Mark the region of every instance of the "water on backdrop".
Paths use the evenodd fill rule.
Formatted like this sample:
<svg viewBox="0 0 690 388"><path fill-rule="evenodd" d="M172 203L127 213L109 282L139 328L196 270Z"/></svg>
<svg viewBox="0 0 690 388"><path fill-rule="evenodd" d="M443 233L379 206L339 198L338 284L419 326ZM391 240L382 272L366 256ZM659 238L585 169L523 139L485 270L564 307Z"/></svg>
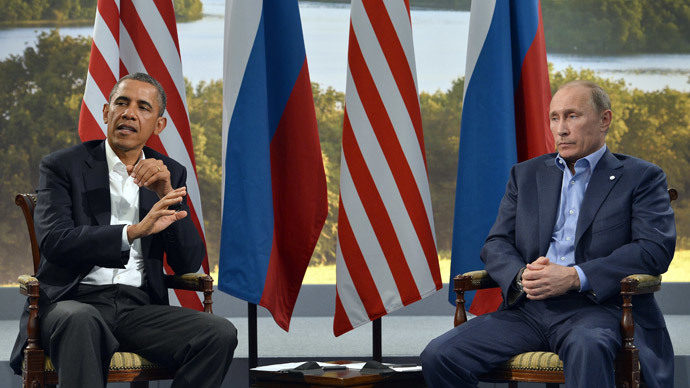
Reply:
<svg viewBox="0 0 690 388"><path fill-rule="evenodd" d="M464 75L470 12L420 9L412 9L411 14L413 30L419 90L430 92L449 89L453 80ZM300 8L306 49L311 79L325 87L330 86L340 91L345 91L347 48L349 26L349 4L336 4L312 2L300 2ZM618 79L624 78L629 86L647 91L662 89L666 87L690 92L690 54L650 54L619 56L582 56L566 54L551 54L547 57L557 71L571 66L576 69L586 68L596 71L603 77ZM195 86L198 82L222 78L223 31L225 0L204 0L204 15L201 20L178 24L178 29L184 74ZM35 46L37 34L52 27L20 27L0 30L0 60L22 53L26 47ZM72 36L91 36L93 30L92 26L60 28L61 34Z"/></svg>

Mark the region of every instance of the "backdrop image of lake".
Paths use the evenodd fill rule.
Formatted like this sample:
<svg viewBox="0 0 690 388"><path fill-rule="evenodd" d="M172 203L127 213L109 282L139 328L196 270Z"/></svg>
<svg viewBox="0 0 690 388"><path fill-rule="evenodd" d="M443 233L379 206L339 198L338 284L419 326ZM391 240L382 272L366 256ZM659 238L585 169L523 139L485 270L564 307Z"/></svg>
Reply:
<svg viewBox="0 0 690 388"><path fill-rule="evenodd" d="M450 89L453 80L464 75L470 12L443 10L417 9L413 8L411 12L419 90L429 92ZM618 56L584 56L568 54L547 54L548 60L559 71L571 66L576 70L589 69L596 71L600 77L619 79L623 78L628 86L646 91L659 90L667 87L683 91L690 91L690 54L649 54ZM348 4L337 4L313 2L299 2L307 56L311 79L325 87L330 86L339 91L345 91L350 8ZM223 31L225 4L224 0L204 0L203 18L197 21L177 24L184 75L192 84L222 78ZM49 30L53 27L20 27L0 30L0 60L22 53L26 47L35 46L37 34ZM92 36L93 26L59 28L62 35L73 36Z"/></svg>

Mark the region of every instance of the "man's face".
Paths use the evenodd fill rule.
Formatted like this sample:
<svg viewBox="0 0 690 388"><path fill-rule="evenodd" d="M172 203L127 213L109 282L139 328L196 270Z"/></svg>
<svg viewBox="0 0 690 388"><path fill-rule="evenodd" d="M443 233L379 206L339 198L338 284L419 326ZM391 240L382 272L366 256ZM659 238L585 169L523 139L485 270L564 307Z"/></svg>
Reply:
<svg viewBox="0 0 690 388"><path fill-rule="evenodd" d="M586 86L574 85L560 90L553 96L550 106L550 128L554 138L557 151L567 162L572 163L596 151L604 145L607 131L611 121L611 111L607 110L601 113L597 112L590 101L591 91Z"/></svg>
<svg viewBox="0 0 690 388"><path fill-rule="evenodd" d="M159 101L156 87L145 82L129 79L120 83L108 104L104 105L103 112L104 121L107 125L107 139L114 151L120 156L119 152L124 152L141 150L146 142L152 134L158 135L164 128L166 124L166 119L158 116L159 108Z"/></svg>

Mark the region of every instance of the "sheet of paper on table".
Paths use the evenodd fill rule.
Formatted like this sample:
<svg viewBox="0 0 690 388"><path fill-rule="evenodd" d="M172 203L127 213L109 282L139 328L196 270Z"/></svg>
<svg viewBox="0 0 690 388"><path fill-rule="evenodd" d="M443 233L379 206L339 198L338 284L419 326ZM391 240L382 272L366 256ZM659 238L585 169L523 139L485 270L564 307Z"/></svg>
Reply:
<svg viewBox="0 0 690 388"><path fill-rule="evenodd" d="M292 369L301 365L306 361L301 362L296 362L277 364L256 367L250 370L259 371L278 372L283 370ZM417 372L422 370L422 366L411 366L405 365L405 366L388 363L384 363L384 365L389 365L395 372ZM358 362L356 363L342 364L349 369L360 370L366 364L363 362ZM322 362L318 362L319 366L328 366L339 365L337 364Z"/></svg>

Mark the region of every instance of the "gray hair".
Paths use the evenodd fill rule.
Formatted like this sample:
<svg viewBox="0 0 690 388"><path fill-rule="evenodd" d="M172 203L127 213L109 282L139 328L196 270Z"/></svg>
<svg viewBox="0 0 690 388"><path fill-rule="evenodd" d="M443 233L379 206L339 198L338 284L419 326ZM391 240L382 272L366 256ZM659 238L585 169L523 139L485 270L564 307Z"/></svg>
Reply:
<svg viewBox="0 0 690 388"><path fill-rule="evenodd" d="M558 90L576 86L582 86L588 88L590 91L590 103L597 112L597 113L601 113L607 110L611 110L611 104L610 99L607 93L597 84L591 81L583 80L575 80L562 85Z"/></svg>

